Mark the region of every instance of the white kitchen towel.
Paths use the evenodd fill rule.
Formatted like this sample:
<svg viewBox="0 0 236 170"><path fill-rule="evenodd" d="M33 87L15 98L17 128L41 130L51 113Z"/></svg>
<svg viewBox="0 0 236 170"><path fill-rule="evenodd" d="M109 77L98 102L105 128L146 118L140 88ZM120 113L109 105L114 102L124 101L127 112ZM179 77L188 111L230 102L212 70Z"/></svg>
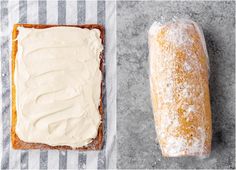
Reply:
<svg viewBox="0 0 236 170"><path fill-rule="evenodd" d="M116 168L116 78L116 1L100 1L52 0L45 1L43 0L1 0L0 5L0 71L1 75L0 88L0 159L1 169L105 169L107 168L112 169ZM91 151L87 152L71 151L62 151L50 150L46 151L40 150L16 150L12 149L10 137L11 121L11 34L14 23L47 24L72 24L95 23L99 23L105 26L105 94L103 99L105 116L105 120L104 145L102 151Z"/></svg>

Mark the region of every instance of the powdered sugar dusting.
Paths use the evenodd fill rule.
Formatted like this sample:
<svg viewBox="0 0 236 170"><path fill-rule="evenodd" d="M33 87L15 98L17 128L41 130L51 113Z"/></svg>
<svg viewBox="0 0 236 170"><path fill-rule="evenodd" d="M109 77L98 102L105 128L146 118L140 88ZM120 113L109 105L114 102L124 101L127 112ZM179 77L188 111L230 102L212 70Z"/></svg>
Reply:
<svg viewBox="0 0 236 170"><path fill-rule="evenodd" d="M192 66L191 68L190 64L187 64L189 63L185 61L184 63L184 67L183 65L185 71L188 72L192 70Z"/></svg>
<svg viewBox="0 0 236 170"><path fill-rule="evenodd" d="M168 136L166 142L167 140L166 146L163 148L164 152L169 154L173 156L177 156L180 153L185 151L185 147L187 143L187 140L181 137Z"/></svg>
<svg viewBox="0 0 236 170"><path fill-rule="evenodd" d="M195 106L194 105L190 105L186 108L188 109L185 109L184 116L185 117L187 121L189 121L191 117L190 116L191 112L193 115L195 111Z"/></svg>
<svg viewBox="0 0 236 170"><path fill-rule="evenodd" d="M186 31L188 28L190 26L184 23L178 23L177 27L176 25L171 25L169 30L168 28L166 35L165 34L165 39L172 44L173 44L179 47L184 45L193 43L193 42L189 35Z"/></svg>

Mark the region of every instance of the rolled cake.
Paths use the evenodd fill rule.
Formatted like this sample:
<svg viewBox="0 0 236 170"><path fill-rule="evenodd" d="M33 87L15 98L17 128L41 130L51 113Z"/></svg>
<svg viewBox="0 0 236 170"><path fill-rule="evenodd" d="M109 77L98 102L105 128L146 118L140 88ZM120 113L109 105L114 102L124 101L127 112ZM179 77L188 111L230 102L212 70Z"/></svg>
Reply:
<svg viewBox="0 0 236 170"><path fill-rule="evenodd" d="M212 128L210 102L208 82L208 59L204 36L199 26L194 22L190 20L177 20L164 24L162 24L155 22L151 27L149 31L149 51L150 73L150 84L152 103L156 130L159 143L163 156L171 157L186 156L208 156L211 150Z"/></svg>

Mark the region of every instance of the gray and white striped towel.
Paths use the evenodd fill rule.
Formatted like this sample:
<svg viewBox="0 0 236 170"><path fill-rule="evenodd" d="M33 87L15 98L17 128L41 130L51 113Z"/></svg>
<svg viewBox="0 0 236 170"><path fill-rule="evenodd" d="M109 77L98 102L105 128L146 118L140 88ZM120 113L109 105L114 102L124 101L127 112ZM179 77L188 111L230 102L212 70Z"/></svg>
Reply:
<svg viewBox="0 0 236 170"><path fill-rule="evenodd" d="M1 169L95 169L116 168L116 1L100 1L52 0L48 1L38 0L1 0L0 5L0 59L0 76L1 74L0 91L0 159ZM105 88L106 93L103 100L105 104L105 141L103 150L99 151L82 152L76 151L57 151L51 150L47 151L35 150L13 150L10 141L11 115L11 90L10 86L11 82L11 32L14 23L51 24L71 24L94 23L100 23L104 25L106 29L106 37L105 41L106 45L105 52L105 67L106 71L105 80L106 85Z"/></svg>

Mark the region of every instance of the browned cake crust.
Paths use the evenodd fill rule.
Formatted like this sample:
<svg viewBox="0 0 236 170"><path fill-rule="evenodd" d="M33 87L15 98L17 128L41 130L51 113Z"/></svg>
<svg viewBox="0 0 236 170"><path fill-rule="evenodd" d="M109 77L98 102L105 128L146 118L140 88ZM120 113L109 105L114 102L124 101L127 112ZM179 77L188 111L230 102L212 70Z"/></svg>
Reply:
<svg viewBox="0 0 236 170"><path fill-rule="evenodd" d="M17 28L20 27L42 29L51 27L66 26L83 28L92 29L99 29L101 33L100 37L102 40L103 47L104 46L105 36L105 30L103 26L98 24L73 25L47 25L25 24L15 24L13 28L12 37L12 91L12 120L11 137L12 147L15 149L41 149L46 150L50 149L63 150L72 150L73 148L69 146L51 146L46 144L38 143L30 143L22 141L17 135L15 131L17 119L16 102L16 91L14 81L14 79L15 63L18 46L17 38L18 34L18 32ZM102 148L103 142L103 138L104 118L104 114L102 104L103 87L104 77L104 50L103 50L100 55L100 69L103 75L103 81L101 82L101 86L100 103L99 110L101 117L101 123L99 127L97 136L91 143L86 146L76 148L73 150L79 150L83 151L90 150L99 150Z"/></svg>

